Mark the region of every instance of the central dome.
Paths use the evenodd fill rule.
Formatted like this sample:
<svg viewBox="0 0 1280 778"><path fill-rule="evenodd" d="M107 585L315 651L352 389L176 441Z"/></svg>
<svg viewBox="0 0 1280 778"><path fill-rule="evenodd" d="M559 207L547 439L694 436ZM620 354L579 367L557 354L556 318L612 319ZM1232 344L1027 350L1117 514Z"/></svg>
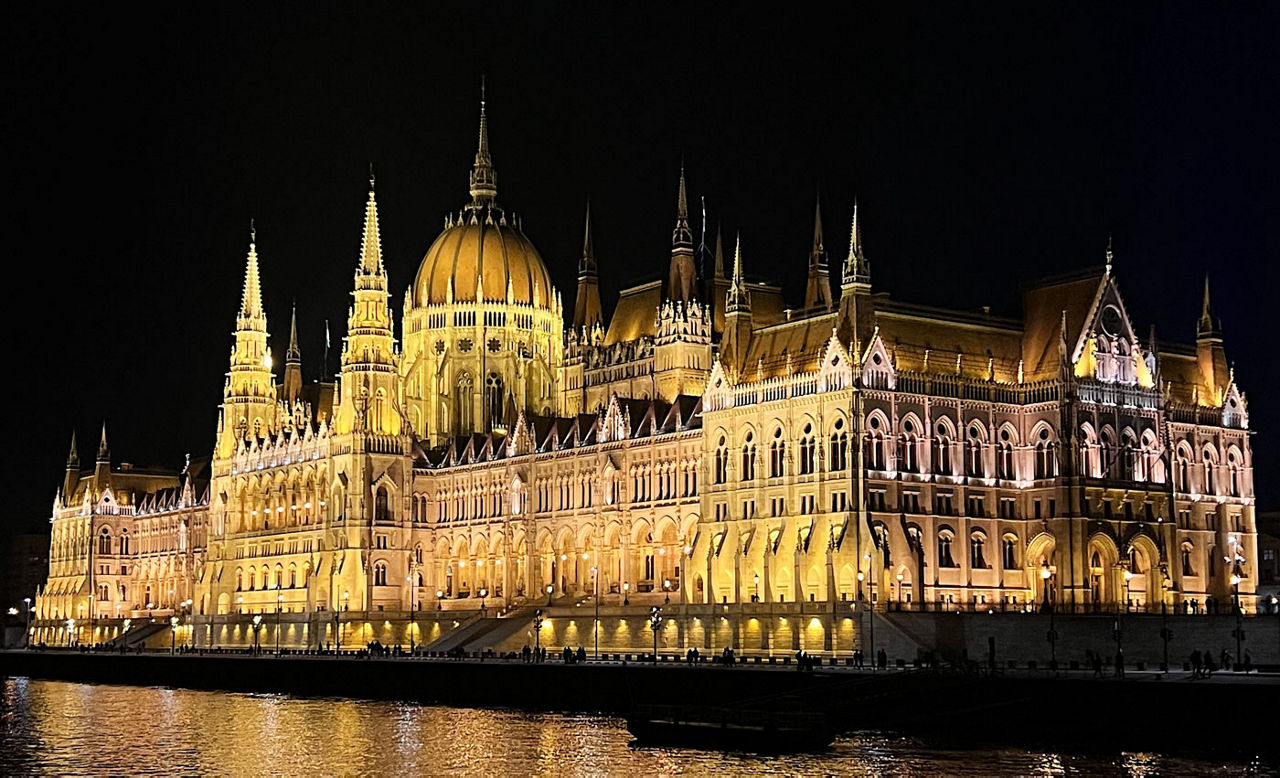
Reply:
<svg viewBox="0 0 1280 778"><path fill-rule="evenodd" d="M444 304L448 300L450 284L454 303L476 301L478 283L485 301L506 302L509 285L513 303L550 309L552 290L549 273L539 253L513 220L509 220L495 206L468 207L438 236L426 253L416 276L413 295L416 306Z"/></svg>

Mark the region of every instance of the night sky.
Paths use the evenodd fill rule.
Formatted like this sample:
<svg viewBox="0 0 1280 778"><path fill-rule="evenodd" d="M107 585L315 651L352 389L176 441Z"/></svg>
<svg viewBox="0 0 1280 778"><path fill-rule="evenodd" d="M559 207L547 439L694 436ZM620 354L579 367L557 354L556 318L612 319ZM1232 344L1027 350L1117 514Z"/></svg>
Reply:
<svg viewBox="0 0 1280 778"><path fill-rule="evenodd" d="M8 8L3 26L3 168L12 368L5 431L6 531L45 526L73 427L90 462L105 418L115 460L180 467L184 452L209 453L239 299L250 218L256 219L266 304L278 365L287 344L290 301L297 298L306 379L319 377L325 318L332 322L335 365L358 251L369 163L376 168L383 243L398 323L404 290L448 212L463 205L476 136L479 82L487 74L491 139L502 205L521 214L571 312L585 201L590 197L606 308L622 285L666 269L680 160L685 159L691 191L729 238L740 229L748 275L776 280L794 303L802 296L815 190L821 189L829 248L841 259L856 196L875 287L900 299L1018 314L1019 283L1102 263L1108 233L1114 234L1117 276L1138 332L1190 343L1207 271L1239 382L1251 400L1260 507L1280 502L1280 404L1274 310L1280 243L1279 5L1006 6L968 2L802 17L780 4L774 17L750 18L743 7L679 7L545 4L541 13L489 2L461 10L433 5L208 4L173 15L133 12L118 4L86 11L29 2Z"/></svg>

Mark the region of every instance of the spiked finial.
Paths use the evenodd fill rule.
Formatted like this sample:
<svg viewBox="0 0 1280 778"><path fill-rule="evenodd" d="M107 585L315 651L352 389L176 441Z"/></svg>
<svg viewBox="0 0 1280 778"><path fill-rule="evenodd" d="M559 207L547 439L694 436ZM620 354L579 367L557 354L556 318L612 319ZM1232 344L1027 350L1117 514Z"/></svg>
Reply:
<svg viewBox="0 0 1280 778"><path fill-rule="evenodd" d="M1108 276L1112 273L1114 257L1113 250L1113 239L1111 234L1109 234L1106 252L1106 260L1105 271Z"/></svg>
<svg viewBox="0 0 1280 778"><path fill-rule="evenodd" d="M820 191L816 197L812 253L815 257L819 255L825 255L821 214Z"/></svg>
<svg viewBox="0 0 1280 778"><path fill-rule="evenodd" d="M76 434L74 430L73 430L71 438L70 448L66 464L68 469L70 469L78 466L79 461Z"/></svg>
<svg viewBox="0 0 1280 778"><path fill-rule="evenodd" d="M596 260L594 254L593 238L592 234L591 221L590 201L587 200L586 210L582 257L580 261L579 272L580 275L589 274L594 274L597 270Z"/></svg>
<svg viewBox="0 0 1280 778"><path fill-rule="evenodd" d="M107 439L106 425L104 420L102 427L100 442L97 454L97 461L104 462L110 460L110 454Z"/></svg>
<svg viewBox="0 0 1280 778"><path fill-rule="evenodd" d="M1214 314L1211 303L1209 277L1206 273L1204 283L1201 314L1197 324L1197 340L1207 339L1214 340L1221 340L1221 322Z"/></svg>
<svg viewBox="0 0 1280 778"><path fill-rule="evenodd" d="M844 263L842 275L843 284L847 285L854 284L870 285L870 274L869 265L863 252L857 202L855 198L852 220L850 237L849 252Z"/></svg>
<svg viewBox="0 0 1280 778"><path fill-rule="evenodd" d="M364 222L359 270L363 273L368 274L384 274L381 250L377 207L374 189L374 181L371 173L369 191Z"/></svg>
<svg viewBox="0 0 1280 778"><path fill-rule="evenodd" d="M251 319L254 326L261 324L265 328L265 322L258 321L265 318L263 313L258 256L256 252L256 227L251 219L250 242L247 258L240 313L241 325L242 329Z"/></svg>
<svg viewBox="0 0 1280 778"><path fill-rule="evenodd" d="M479 206L492 204L496 198L496 172L493 167L488 138L485 88L484 79L482 76L478 148L470 178L470 190L473 200L472 206Z"/></svg>
<svg viewBox="0 0 1280 778"><path fill-rule="evenodd" d="M724 270L724 259L720 227L718 224L716 236L714 258L714 279L722 279L725 277Z"/></svg>
<svg viewBox="0 0 1280 778"><path fill-rule="evenodd" d="M290 333L290 340L286 355L286 364L293 363L301 363L300 352L298 342L296 312L296 301L295 299L292 309Z"/></svg>
<svg viewBox="0 0 1280 778"><path fill-rule="evenodd" d="M687 196L684 166L682 161L678 190L677 218L673 234L673 245L678 247L683 246L692 247L692 235L688 220Z"/></svg>
<svg viewBox="0 0 1280 778"><path fill-rule="evenodd" d="M733 272L729 290L726 296L726 313L750 312L750 296L745 284L742 267L740 234L738 234L735 243L735 251Z"/></svg>

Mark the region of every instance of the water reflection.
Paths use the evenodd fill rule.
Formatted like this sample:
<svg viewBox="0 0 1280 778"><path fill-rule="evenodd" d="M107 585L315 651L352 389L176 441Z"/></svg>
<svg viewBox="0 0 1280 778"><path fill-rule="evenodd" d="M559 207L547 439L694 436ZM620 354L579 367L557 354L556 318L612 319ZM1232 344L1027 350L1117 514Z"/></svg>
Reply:
<svg viewBox="0 0 1280 778"><path fill-rule="evenodd" d="M841 738L827 754L774 757L632 747L623 723L615 718L436 707L387 702L320 699L19 680L4 680L0 726L0 774L50 773L79 775L169 773L215 775L317 774L336 775L483 773L491 775L636 775L785 773L790 774L867 775L1119 774L1198 773L1213 769L1245 774L1248 764L1201 763L1146 753L1085 757L1008 749L950 750L876 732Z"/></svg>

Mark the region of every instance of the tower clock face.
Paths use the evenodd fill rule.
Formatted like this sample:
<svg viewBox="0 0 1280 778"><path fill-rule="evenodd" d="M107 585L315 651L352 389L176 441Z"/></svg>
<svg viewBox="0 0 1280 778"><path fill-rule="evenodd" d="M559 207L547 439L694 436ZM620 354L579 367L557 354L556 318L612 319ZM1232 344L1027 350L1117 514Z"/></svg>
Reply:
<svg viewBox="0 0 1280 778"><path fill-rule="evenodd" d="M1122 322L1120 314L1117 308L1113 306L1107 306L1102 313L1100 322L1102 328L1105 333L1112 336L1118 336L1121 332L1122 326Z"/></svg>

